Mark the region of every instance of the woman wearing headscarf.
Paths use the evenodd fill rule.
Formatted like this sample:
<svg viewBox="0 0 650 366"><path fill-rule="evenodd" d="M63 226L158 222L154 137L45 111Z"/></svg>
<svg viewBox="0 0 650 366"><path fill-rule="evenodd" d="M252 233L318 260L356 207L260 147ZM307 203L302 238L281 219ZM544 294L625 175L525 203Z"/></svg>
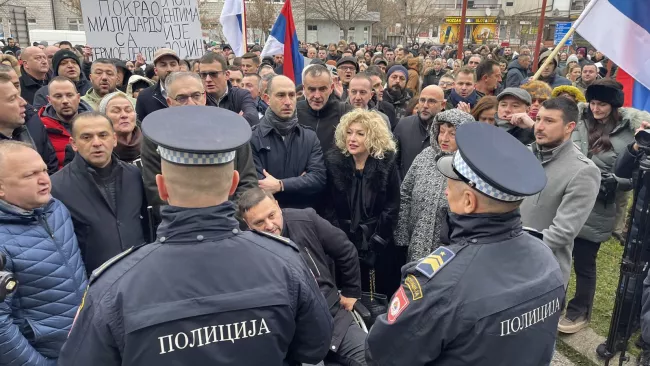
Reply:
<svg viewBox="0 0 650 366"><path fill-rule="evenodd" d="M335 131L335 147L328 152L325 159L328 177L329 205L326 216L336 226L343 230L355 245L359 254L363 291L370 291L390 296L399 287L401 262L395 260L396 254L393 237L399 211L400 181L395 159L396 145L386 123L380 115L371 111L356 109L343 116Z"/></svg>
<svg viewBox="0 0 650 366"><path fill-rule="evenodd" d="M617 177L612 173L618 156L624 153L627 146L634 141L634 133L641 125L641 121L650 121L650 114L633 108L623 108L624 96L621 84L611 79L602 79L596 81L586 89L587 103L579 103L580 118L572 134L572 140L580 148L582 153L591 159L601 171L601 182L599 194L587 221L574 241L573 260L576 277L576 289L574 297L568 302L566 313L561 319L558 328L560 332L572 334L584 328L589 324L596 287L596 259L601 243L609 239L615 227L616 215L616 201L619 196L632 189L631 180Z"/></svg>
<svg viewBox="0 0 650 366"><path fill-rule="evenodd" d="M423 150L415 159L403 181L400 192L400 207L399 218L395 235L396 246L407 247L407 261L413 261L425 257L441 245L440 236L442 223L446 220L448 205L445 193L447 179L437 170L436 161L443 156L453 154L457 149L455 138L456 128L465 123L476 122L473 116L458 109L453 109L436 114L429 129L431 145Z"/></svg>

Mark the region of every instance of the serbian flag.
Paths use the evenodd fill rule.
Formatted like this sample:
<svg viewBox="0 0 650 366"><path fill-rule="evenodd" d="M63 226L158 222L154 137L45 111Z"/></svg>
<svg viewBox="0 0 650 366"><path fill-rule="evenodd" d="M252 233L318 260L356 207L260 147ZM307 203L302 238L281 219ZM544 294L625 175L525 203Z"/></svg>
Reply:
<svg viewBox="0 0 650 366"><path fill-rule="evenodd" d="M299 52L299 44L294 22L290 0L286 0L266 42L261 55L262 57L280 54L284 54L283 74L293 80L296 85L302 84L302 73L304 66L304 61L303 57Z"/></svg>
<svg viewBox="0 0 650 366"><path fill-rule="evenodd" d="M237 58L243 56L247 51L246 28L246 13L244 0L225 0L224 6L221 13L220 18L223 33Z"/></svg>
<svg viewBox="0 0 650 366"><path fill-rule="evenodd" d="M575 23L576 29L585 39L619 66L617 80L625 85L626 106L630 106L640 109L650 111L650 57L650 1L644 0L592 0ZM613 25L607 27L603 24Z"/></svg>

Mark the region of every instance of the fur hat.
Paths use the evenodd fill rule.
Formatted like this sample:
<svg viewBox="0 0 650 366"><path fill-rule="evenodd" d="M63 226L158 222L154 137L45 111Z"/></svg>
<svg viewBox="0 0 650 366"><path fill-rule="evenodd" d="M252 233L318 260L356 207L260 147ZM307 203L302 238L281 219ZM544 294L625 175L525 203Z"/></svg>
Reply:
<svg viewBox="0 0 650 366"><path fill-rule="evenodd" d="M532 100L539 99L550 99L552 94L552 90L550 86L546 83L542 81L531 81L520 86L530 94Z"/></svg>
<svg viewBox="0 0 650 366"><path fill-rule="evenodd" d="M624 103L624 94L622 89L612 86L608 85L604 85L596 83L589 86L586 91L586 99L588 103L594 100L607 103L611 105L612 107L617 109L622 107Z"/></svg>

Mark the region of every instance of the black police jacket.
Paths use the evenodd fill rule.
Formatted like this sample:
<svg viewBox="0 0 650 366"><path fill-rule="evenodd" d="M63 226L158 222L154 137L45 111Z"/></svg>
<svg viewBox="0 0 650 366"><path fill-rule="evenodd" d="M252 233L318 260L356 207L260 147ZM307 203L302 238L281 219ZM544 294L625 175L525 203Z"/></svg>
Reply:
<svg viewBox="0 0 650 366"><path fill-rule="evenodd" d="M326 188L326 171L320 144L314 131L298 124L291 134L283 138L272 126L266 117L263 117L259 125L255 125L250 142L257 175L260 180L265 178L262 170L265 170L275 178L283 181L284 191L276 193L275 197L283 208L299 208L314 207L318 196Z"/></svg>
<svg viewBox="0 0 650 366"><path fill-rule="evenodd" d="M361 298L361 284L359 264L356 249L343 232L318 215L313 209L283 209L284 229L282 235L291 239L300 249L304 260L315 277L321 291L326 300L334 321L333 333L330 348L333 352L337 351L352 322L351 314L340 306L338 288L343 296L357 299ZM340 287L337 287L334 273L338 273Z"/></svg>
<svg viewBox="0 0 650 366"><path fill-rule="evenodd" d="M449 215L450 245L441 247L419 262L413 262L403 268L402 284L393 297L387 314L378 317L368 336L366 354L369 365L437 365L444 366L477 365L549 365L553 355L558 323L565 294L562 272L551 250L541 241L522 231L519 209L505 214Z"/></svg>
<svg viewBox="0 0 650 366"><path fill-rule="evenodd" d="M89 288L69 337L60 354L59 364L64 366L217 365L295 365L299 363L317 363L327 355L331 334L332 320L325 302L312 275L306 267L295 244L284 238L239 231L233 202L228 201L217 206L196 209L164 206L161 211L163 221L158 229L158 240L117 258L93 274Z"/></svg>
<svg viewBox="0 0 650 366"><path fill-rule="evenodd" d="M140 170L134 166L121 161L113 155L112 162L112 174L115 179L114 189L116 204L109 203L110 198L106 193L109 187L100 188L96 180L97 172L77 153L72 161L51 177L52 185L52 195L63 203L70 212L73 222L75 233L87 273L89 274L108 260L123 251L146 242L146 234L149 230L146 209L147 205Z"/></svg>

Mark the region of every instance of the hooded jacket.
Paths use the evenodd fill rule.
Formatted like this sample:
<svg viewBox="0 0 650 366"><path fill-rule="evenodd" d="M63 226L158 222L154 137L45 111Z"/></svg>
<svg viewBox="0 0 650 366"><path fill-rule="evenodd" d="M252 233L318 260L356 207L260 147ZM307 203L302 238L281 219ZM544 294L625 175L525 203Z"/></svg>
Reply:
<svg viewBox="0 0 650 366"><path fill-rule="evenodd" d="M514 59L508 66L507 69L507 74L505 83L505 87L519 87L528 77L528 70L524 68L520 64L518 59Z"/></svg>
<svg viewBox="0 0 650 366"><path fill-rule="evenodd" d="M130 78L133 74L127 67L126 65L126 61L125 61L118 59L112 59L112 60L115 64L116 68L118 68L122 70L124 74L123 81L121 85L117 85L117 89L123 92L126 92Z"/></svg>
<svg viewBox="0 0 650 366"><path fill-rule="evenodd" d="M133 85L139 81L143 81L149 85L149 87L153 86L156 84L154 81L143 76L137 75L133 75L128 79L128 83L126 88L126 92L125 92L128 96L133 97Z"/></svg>
<svg viewBox="0 0 650 366"><path fill-rule="evenodd" d="M65 152L71 136L69 124L61 120L58 116L52 105L48 105L43 107L39 110L38 114L32 117L32 120L38 121L44 125L48 136L56 154L58 161L59 169L63 167L65 161ZM78 114L93 110L82 100L79 104L77 111Z"/></svg>
<svg viewBox="0 0 650 366"><path fill-rule="evenodd" d="M418 154L403 180L400 191L400 205L399 218L395 234L396 246L408 247L407 262L414 261L425 257L441 245L440 236L442 224L446 219L448 208L448 204L445 192L447 184L447 178L438 171L436 163L439 158L453 153L443 152L437 140L441 124L446 122L438 122L436 117L429 128L431 145ZM457 127L473 119L469 115L469 119L456 118L451 122ZM458 113L456 109L440 113Z"/></svg>
<svg viewBox="0 0 650 366"><path fill-rule="evenodd" d="M642 121L650 121L650 113L631 108L619 108L620 120L618 124L609 135L612 146L610 150L598 152L594 154L589 151L588 132L588 122L586 118L586 110L590 106L586 103L578 103L580 118L572 134L572 139L584 155L590 158L600 170L602 174L613 174L616 161L619 155L625 152L628 145L634 141L634 131L640 127ZM612 203L608 204L597 200L589 216L577 237L590 241L599 243L609 239L614 228L616 217L616 205ZM618 185L616 196L625 191L632 189L631 179L616 177Z"/></svg>
<svg viewBox="0 0 650 366"><path fill-rule="evenodd" d="M30 211L26 211L2 201L0 205L0 250L6 257L6 265L4 270L13 273L19 284L15 293L8 295L6 299L0 306L0 341L1 365L15 365L52 366L56 365L60 350L66 340L87 284L86 273L74 232L73 225L69 212L61 202L52 198L44 207Z"/></svg>
<svg viewBox="0 0 650 366"><path fill-rule="evenodd" d="M38 109L50 103L47 99L48 93L49 95L48 84L39 89L35 94L33 104L34 108ZM79 81L75 81L75 85L78 93L83 97L92 87L91 83L81 69L80 65L80 70ZM68 58L57 59L53 59L52 69L53 71L53 77L59 76L58 71L59 66L61 62Z"/></svg>

